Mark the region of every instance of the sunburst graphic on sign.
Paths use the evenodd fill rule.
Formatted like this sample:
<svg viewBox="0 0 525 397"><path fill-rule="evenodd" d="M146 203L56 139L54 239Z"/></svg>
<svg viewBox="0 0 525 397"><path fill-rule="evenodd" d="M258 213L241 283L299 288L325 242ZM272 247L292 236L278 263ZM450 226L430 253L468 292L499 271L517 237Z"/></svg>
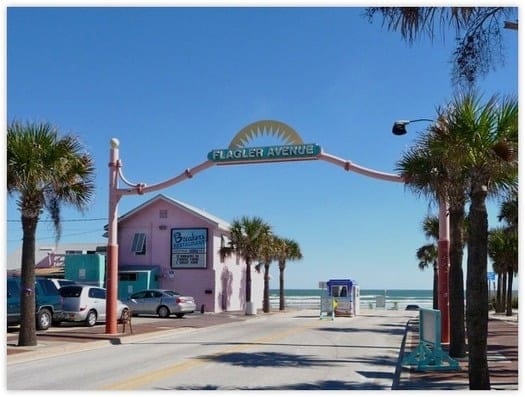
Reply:
<svg viewBox="0 0 525 397"><path fill-rule="evenodd" d="M234 149L246 147L249 142L258 137L263 135L278 137L285 145L298 144L303 144L303 140L294 129L284 123L273 120L261 120L248 125L238 132L236 136L232 140L229 146L229 149Z"/></svg>

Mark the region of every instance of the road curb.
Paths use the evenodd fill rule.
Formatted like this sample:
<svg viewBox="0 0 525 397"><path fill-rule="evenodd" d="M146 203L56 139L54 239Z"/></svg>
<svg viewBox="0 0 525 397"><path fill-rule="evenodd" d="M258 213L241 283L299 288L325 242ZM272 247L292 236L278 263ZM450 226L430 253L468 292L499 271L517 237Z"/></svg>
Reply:
<svg viewBox="0 0 525 397"><path fill-rule="evenodd" d="M405 332L401 344L398 359L395 370L391 390L400 390L400 386L399 388L401 378L405 372L403 366L403 362L405 355L405 350L406 346L407 338L410 332L411 321L417 321L417 319L410 318L412 319L407 320L405 327Z"/></svg>

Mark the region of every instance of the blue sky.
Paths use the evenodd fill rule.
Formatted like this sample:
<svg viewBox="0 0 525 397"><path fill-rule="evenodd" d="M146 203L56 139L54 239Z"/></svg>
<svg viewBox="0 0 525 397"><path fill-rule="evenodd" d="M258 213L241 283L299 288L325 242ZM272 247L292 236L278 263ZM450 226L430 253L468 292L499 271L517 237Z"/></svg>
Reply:
<svg viewBox="0 0 525 397"><path fill-rule="evenodd" d="M62 242L106 242L102 235L107 220L109 140L118 137L125 178L150 185L161 182L205 161L209 150L227 147L237 132L250 123L265 119L280 120L295 129L305 142L318 143L325 152L382 172L395 172L395 163L427 123L411 123L408 134L400 137L391 134L392 123L399 119L434 118L437 107L451 99L454 93L450 75L454 35L447 31L445 41L424 39L409 47L398 35L383 28L379 16L370 24L363 14L363 8L352 7L146 8L53 8L17 7L13 0L5 10L7 17L7 121L49 121L65 133L76 133L94 157L96 168L96 197L85 214L64 208ZM432 270L419 271L414 252L427 242L420 229L424 216L437 213L434 207L399 184L367 178L322 161L214 167L170 188L142 196L126 196L119 203L120 216L160 192L205 210L229 222L242 216L260 216L273 226L274 233L298 241L305 259L287 264L285 280L287 288L317 288L319 281L334 278L353 278L364 288L432 288ZM478 84L483 94L518 94L517 31L504 30L505 62ZM21 245L21 228L14 198L6 199L6 249L8 254ZM55 237L47 213L39 224L37 242L52 243ZM266 137L253 140L249 146L281 145L277 138ZM497 206L489 205L489 226L496 226ZM278 288L278 270L273 265L271 288Z"/></svg>

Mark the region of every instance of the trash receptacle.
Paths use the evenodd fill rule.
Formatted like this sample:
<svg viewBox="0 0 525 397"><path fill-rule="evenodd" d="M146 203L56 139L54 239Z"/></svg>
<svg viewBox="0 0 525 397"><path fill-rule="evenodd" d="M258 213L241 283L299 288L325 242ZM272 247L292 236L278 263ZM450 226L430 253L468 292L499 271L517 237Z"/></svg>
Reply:
<svg viewBox="0 0 525 397"><path fill-rule="evenodd" d="M254 302L247 302L246 305L246 314L249 315L255 315L257 312Z"/></svg>

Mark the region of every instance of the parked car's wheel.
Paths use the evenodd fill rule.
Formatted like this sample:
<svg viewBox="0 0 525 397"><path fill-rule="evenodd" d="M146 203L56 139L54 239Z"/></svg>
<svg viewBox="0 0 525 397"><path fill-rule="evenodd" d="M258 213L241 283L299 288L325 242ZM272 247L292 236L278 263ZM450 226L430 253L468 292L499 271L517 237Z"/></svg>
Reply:
<svg viewBox="0 0 525 397"><path fill-rule="evenodd" d="M169 317L170 313L168 307L164 306L160 306L157 311L158 315L162 318L166 318Z"/></svg>
<svg viewBox="0 0 525 397"><path fill-rule="evenodd" d="M52 316L51 312L47 309L42 309L37 313L36 318L36 329L39 330L46 330L51 326L52 320Z"/></svg>
<svg viewBox="0 0 525 397"><path fill-rule="evenodd" d="M177 313L176 316L178 318L182 318L183 317L185 313Z"/></svg>
<svg viewBox="0 0 525 397"><path fill-rule="evenodd" d="M94 310L90 310L88 314L85 321L87 326L90 327L92 327L96 325L97 319L97 314Z"/></svg>

